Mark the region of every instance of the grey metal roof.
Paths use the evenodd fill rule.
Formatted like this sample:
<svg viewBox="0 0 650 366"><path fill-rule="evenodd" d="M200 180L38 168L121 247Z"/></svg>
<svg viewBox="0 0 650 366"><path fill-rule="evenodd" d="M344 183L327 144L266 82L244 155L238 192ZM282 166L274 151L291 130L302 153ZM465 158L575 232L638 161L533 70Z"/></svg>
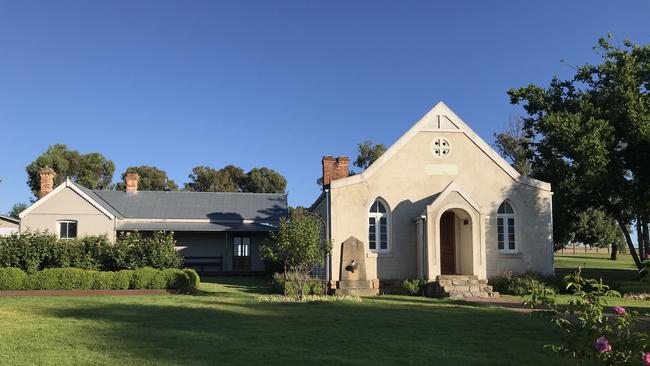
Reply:
<svg viewBox="0 0 650 366"><path fill-rule="evenodd" d="M116 230L135 231L183 231L202 232L225 231L250 232L264 232L277 230L277 226L252 223L213 223L209 222L203 223L189 223L167 222L131 222L127 221L118 223Z"/></svg>
<svg viewBox="0 0 650 366"><path fill-rule="evenodd" d="M193 192L141 191L134 193L118 191L90 190L76 184L80 188L99 204L119 218L130 219L209 219L214 222L252 220L266 222L278 222L280 218L288 215L287 195L281 194L240 193L216 192Z"/></svg>
<svg viewBox="0 0 650 366"><path fill-rule="evenodd" d="M19 224L20 222L20 220L9 216L1 215L0 214L0 219L11 222L15 224Z"/></svg>

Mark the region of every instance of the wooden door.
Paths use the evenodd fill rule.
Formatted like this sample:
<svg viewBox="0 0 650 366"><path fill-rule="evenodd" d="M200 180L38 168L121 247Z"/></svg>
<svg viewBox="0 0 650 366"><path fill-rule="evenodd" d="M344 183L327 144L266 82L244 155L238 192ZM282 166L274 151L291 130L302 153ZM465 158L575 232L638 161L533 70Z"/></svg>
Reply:
<svg viewBox="0 0 650 366"><path fill-rule="evenodd" d="M456 261L455 254L456 256L455 239L455 214L452 212L445 212L442 216L440 222L440 242L441 264L441 274L456 274Z"/></svg>
<svg viewBox="0 0 650 366"><path fill-rule="evenodd" d="M234 236L233 239L233 261L232 272L247 272L251 271L251 241L250 237Z"/></svg>

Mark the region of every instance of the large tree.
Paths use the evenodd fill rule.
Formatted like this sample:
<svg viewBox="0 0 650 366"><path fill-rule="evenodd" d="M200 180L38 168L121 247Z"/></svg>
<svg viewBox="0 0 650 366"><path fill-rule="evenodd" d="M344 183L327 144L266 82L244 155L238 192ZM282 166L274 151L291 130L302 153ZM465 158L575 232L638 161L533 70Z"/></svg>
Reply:
<svg viewBox="0 0 650 366"><path fill-rule="evenodd" d="M244 192L267 193L284 193L287 186L287 180L282 175L271 169L263 167L261 168L254 168L249 171L246 176L246 180L244 188Z"/></svg>
<svg viewBox="0 0 650 366"><path fill-rule="evenodd" d="M523 120L519 117L509 120L508 130L494 135L495 139L495 146L497 150L504 158L510 162L514 169L524 176L530 175L531 171L530 151L529 147L530 141L523 128Z"/></svg>
<svg viewBox="0 0 650 366"><path fill-rule="evenodd" d="M211 192L242 192L242 185L246 179L246 175L242 169L233 165L229 165L219 170L210 167L200 166L193 168L192 172L189 176L191 182L185 183L184 190L188 191Z"/></svg>
<svg viewBox="0 0 650 366"><path fill-rule="evenodd" d="M15 203L7 214L9 216L17 219L19 218L19 214L23 211L28 207L28 205L24 203Z"/></svg>
<svg viewBox="0 0 650 366"><path fill-rule="evenodd" d="M221 169L216 169L204 166L198 166L194 168L189 176L191 182L185 183L184 190L189 191L218 192L241 192L264 193L284 193L287 185L287 181L283 176L271 169L265 167L252 169L246 174L243 169L233 165L228 165Z"/></svg>
<svg viewBox="0 0 650 366"><path fill-rule="evenodd" d="M364 170L368 167L382 155L386 151L386 147L382 144L374 144L372 141L368 140L357 144L357 152L358 152L356 160L354 161L354 165Z"/></svg>
<svg viewBox="0 0 650 366"><path fill-rule="evenodd" d="M127 168L121 176L122 182L117 183L116 188L118 190L126 190L126 175L130 173L137 173L139 177L138 190L145 191L174 191L178 190L177 184L171 179L169 179L166 172L156 167L143 165L144 166L135 166Z"/></svg>
<svg viewBox="0 0 650 366"><path fill-rule="evenodd" d="M40 188L40 178L39 173L40 169L47 166L51 168L56 172L55 185L58 185L68 177L81 185L90 189L110 189L115 168L113 161L106 159L101 153L94 153L82 154L75 150L71 150L64 144L57 144L49 147L44 153L39 156L26 167L28 178L27 184L36 196Z"/></svg>
<svg viewBox="0 0 650 366"><path fill-rule="evenodd" d="M548 88L533 85L509 90L512 104L522 104L528 115L524 120L526 131L532 140L533 164L539 171L539 178L551 182L556 190L564 190L564 197L571 200L574 207L591 208L604 211L608 216L615 219L624 236L630 252L637 266L641 268L641 260L630 232L631 225L637 226L638 246L648 249L648 225L650 218L650 124L650 46L635 45L626 40L622 46L613 45L609 37L600 39L597 48L602 57L601 63L596 65L587 64L577 68L575 76L567 80L553 78Z"/></svg>

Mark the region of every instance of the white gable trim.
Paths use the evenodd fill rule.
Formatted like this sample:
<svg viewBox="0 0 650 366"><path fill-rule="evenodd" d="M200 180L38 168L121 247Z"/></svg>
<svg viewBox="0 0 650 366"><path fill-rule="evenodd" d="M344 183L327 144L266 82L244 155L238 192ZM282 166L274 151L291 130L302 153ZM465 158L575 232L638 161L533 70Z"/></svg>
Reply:
<svg viewBox="0 0 650 366"><path fill-rule="evenodd" d="M62 183L58 186L52 191L43 197L38 200L33 204L19 214L19 216L21 219L38 207L43 203L53 197L59 192L67 188L71 189L89 203L99 210L111 220L115 218L115 216L94 200L80 189L73 183L72 183L68 177L65 182Z"/></svg>
<svg viewBox="0 0 650 366"><path fill-rule="evenodd" d="M424 116L393 144L393 145L362 173L352 176L335 180L331 182L331 187L335 188L363 182L377 171L389 160L420 131L430 131L463 133L484 153L515 181L519 183L543 190L550 191L551 187L549 183L523 176L519 173L489 145L454 113L451 109L446 106L443 102L439 102ZM459 129L433 129L426 126L432 124L438 125L443 116L452 124Z"/></svg>
<svg viewBox="0 0 650 366"><path fill-rule="evenodd" d="M427 206L427 209L430 210L435 207L447 197L450 193L455 192L459 194L466 202L480 214L484 213L483 212L481 206L466 192L458 185L452 180L434 200L431 204Z"/></svg>

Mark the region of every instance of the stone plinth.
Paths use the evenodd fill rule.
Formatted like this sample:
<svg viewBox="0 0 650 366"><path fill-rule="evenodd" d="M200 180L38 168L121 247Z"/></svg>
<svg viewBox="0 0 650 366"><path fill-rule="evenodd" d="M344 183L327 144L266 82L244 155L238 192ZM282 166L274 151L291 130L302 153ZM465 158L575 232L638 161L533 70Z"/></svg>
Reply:
<svg viewBox="0 0 650 366"><path fill-rule="evenodd" d="M369 296L373 296L378 294L378 286L374 286L375 283L378 284L378 280L367 279L365 244L353 236L342 243L341 251L340 278L336 285L335 294L340 295Z"/></svg>

